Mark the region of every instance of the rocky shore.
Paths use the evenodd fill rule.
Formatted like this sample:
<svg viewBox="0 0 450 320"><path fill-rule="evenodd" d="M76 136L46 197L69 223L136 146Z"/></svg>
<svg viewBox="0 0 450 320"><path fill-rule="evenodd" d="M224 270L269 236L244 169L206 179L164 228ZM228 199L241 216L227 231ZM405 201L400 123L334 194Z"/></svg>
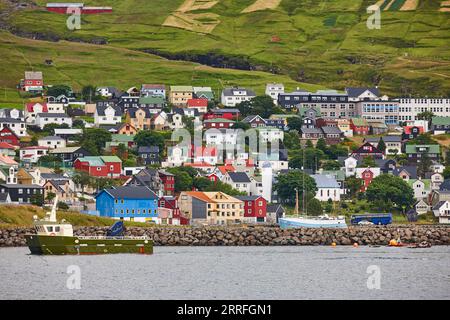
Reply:
<svg viewBox="0 0 450 320"><path fill-rule="evenodd" d="M334 242L338 245L352 245L356 242L360 245L387 245L391 239L400 239L405 243L419 243L425 241L432 245L450 245L450 226L426 225L406 225L392 226L357 226L346 229L294 229L284 230L275 226L235 227L173 227L127 228L126 235L139 236L147 235L154 240L155 246L268 246L291 245L329 245ZM0 247L26 246L24 235L28 233L34 233L32 228L15 228L13 229L0 229ZM102 235L106 234L107 227L79 227L75 229L75 235L85 236Z"/></svg>

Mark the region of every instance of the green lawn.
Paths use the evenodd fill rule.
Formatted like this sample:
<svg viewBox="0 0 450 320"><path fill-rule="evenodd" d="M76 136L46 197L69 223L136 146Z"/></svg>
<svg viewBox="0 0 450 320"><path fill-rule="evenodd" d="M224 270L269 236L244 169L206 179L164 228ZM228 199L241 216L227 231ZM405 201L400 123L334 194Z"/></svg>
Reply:
<svg viewBox="0 0 450 320"><path fill-rule="evenodd" d="M342 89L346 86L373 85L375 79L379 79L379 86L385 93L396 94L412 92L424 95L447 95L450 91L450 53L448 49L450 24L449 13L438 12L437 1L421 0L417 10L410 12L398 11L404 1L396 0L391 9L382 13L382 26L380 30L368 30L366 26L367 17L366 8L376 1L366 0L283 0L277 9L241 14L242 10L252 4L256 0L220 0L213 8L188 12L192 14L215 14L220 22L210 34L198 33L180 28L161 26L164 22L185 0L99 0L84 2L89 5L112 5L114 13L110 14L83 16L82 29L72 32L65 27L66 16L50 13L43 10L24 10L14 13L8 21L19 29L57 35L64 38L90 40L96 38L106 39L111 47L135 50L153 49L170 53L190 52L195 53L207 53L213 51L227 55L246 55L254 64L276 67L290 78L331 88ZM165 68L150 67L151 72L137 72L131 67L136 74L133 83L140 81L145 73L163 81L172 81L177 77ZM188 80L203 84L208 83L221 87L209 72L196 72L191 78L181 75L180 82ZM114 73L123 69L118 59L110 58L104 74L113 79L118 77ZM70 68L61 69L58 78L64 81L75 72ZM64 56L57 51L36 48L35 54ZM92 80L99 73L92 71L80 79L77 84ZM78 53L78 60L95 58L96 53ZM29 48L18 46L17 50L27 56ZM129 83L131 79L118 79L114 83ZM247 85L253 82L243 76L242 85ZM272 36L277 36L281 41L271 42ZM38 4L44 6L46 1L38 0ZM73 60L74 68L81 62ZM82 72L87 71L81 63ZM256 79L256 88L261 83ZM136 55L130 52L130 59ZM292 89L292 82L286 81ZM235 77L232 81L242 81Z"/></svg>

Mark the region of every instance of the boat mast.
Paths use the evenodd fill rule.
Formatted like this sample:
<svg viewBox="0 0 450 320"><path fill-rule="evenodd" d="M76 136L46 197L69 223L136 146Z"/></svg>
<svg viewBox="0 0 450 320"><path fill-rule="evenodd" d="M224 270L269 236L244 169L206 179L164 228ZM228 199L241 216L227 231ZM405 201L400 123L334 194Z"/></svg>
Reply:
<svg viewBox="0 0 450 320"><path fill-rule="evenodd" d="M58 201L58 196L56 195L54 199L54 203L53 204L52 209L51 211L46 213L46 219L44 220L52 222L57 222L56 217L56 209Z"/></svg>

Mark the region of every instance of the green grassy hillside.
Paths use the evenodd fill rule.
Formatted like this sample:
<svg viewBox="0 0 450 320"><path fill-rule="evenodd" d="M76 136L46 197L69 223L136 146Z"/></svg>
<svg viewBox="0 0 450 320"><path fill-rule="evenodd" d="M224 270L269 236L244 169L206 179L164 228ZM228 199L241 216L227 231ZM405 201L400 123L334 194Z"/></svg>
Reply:
<svg viewBox="0 0 450 320"><path fill-rule="evenodd" d="M450 13L440 11L440 1L432 0L396 0L390 1L362 0L216 0L107 0L83 1L90 5L111 5L115 11L111 14L83 16L81 30L69 31L65 25L66 16L46 12L44 6L47 1L38 0L36 7L11 12L7 14L6 22L18 32L33 32L72 40L95 41L102 39L109 44L104 46L132 50L149 50L167 55L181 54L187 59L213 52L222 56L247 57L253 66L265 70L275 70L297 81L317 84L330 88L342 89L346 86L367 85L379 85L384 92L397 95L415 93L423 95L450 95ZM366 26L367 14L366 7L378 2L382 7L381 30L369 30ZM123 74L119 77L111 72L122 68L117 59L107 59L102 65L109 69L104 73L117 82L127 82L132 75ZM171 77L164 69L149 64L139 66L144 69L137 74L134 83L139 81L144 73L151 74L163 81ZM61 79L68 78L72 69L61 70ZM208 74L205 81L215 81ZM81 82L90 80L82 77ZM243 85L250 83L243 79ZM129 52L132 57L139 55ZM180 82L187 78L181 77Z"/></svg>

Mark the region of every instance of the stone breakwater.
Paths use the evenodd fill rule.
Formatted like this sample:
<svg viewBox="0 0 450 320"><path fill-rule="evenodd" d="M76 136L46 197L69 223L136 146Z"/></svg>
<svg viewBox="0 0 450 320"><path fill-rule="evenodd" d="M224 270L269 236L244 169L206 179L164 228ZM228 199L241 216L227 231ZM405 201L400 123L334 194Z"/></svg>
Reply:
<svg viewBox="0 0 450 320"><path fill-rule="evenodd" d="M155 246L269 246L292 245L329 245L334 242L338 245L351 245L355 243L362 245L387 245L390 240L400 238L402 242L411 244L426 241L432 245L450 245L450 226L426 225L408 225L392 226L358 226L345 229L292 229L284 230L274 226L240 227L155 227L143 228L133 227L127 228L126 236L142 236L146 235L153 239ZM24 235L35 232L30 228L16 228L14 229L0 229L0 247L26 246ZM96 236L105 235L107 227L79 227L74 230L74 235L85 236Z"/></svg>

